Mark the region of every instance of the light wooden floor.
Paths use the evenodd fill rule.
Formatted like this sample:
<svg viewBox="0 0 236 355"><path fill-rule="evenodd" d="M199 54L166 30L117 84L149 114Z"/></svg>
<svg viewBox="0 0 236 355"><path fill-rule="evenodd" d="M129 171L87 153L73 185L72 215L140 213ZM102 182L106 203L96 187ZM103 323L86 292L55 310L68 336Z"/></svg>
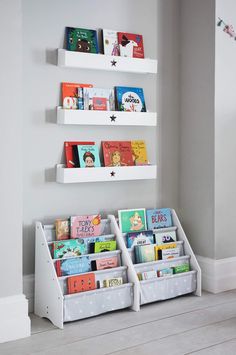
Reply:
<svg viewBox="0 0 236 355"><path fill-rule="evenodd" d="M204 292L202 298L190 295L167 301L150 304L142 307L140 312L135 312L128 310L120 311L84 320L65 324L64 330L57 329L47 320L32 315L32 337L0 345L0 355L26 355L31 354L44 355L61 354L70 355L105 354L128 355L174 355L185 354L208 355L217 354L236 355L236 290L215 295Z"/></svg>

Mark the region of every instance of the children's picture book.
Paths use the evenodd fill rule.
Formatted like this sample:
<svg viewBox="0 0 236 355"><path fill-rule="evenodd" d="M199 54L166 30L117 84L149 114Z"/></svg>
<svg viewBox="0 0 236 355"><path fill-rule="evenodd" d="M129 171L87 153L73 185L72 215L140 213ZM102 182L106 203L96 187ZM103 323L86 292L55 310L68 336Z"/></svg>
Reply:
<svg viewBox="0 0 236 355"><path fill-rule="evenodd" d="M70 238L70 234L69 221L68 219L63 220L61 219L57 219L55 222L55 228L56 236L56 240L66 240Z"/></svg>
<svg viewBox="0 0 236 355"><path fill-rule="evenodd" d="M88 142L72 141L66 142L64 142L64 147L66 163L66 167L68 168L72 168L79 167L79 159L77 146L80 145L93 145L96 143L94 142Z"/></svg>
<svg viewBox="0 0 236 355"><path fill-rule="evenodd" d="M103 281L103 287L112 287L119 286L123 284L123 280L122 277L115 277L117 278L112 278L104 280Z"/></svg>
<svg viewBox="0 0 236 355"><path fill-rule="evenodd" d="M113 241L99 242L91 243L90 246L90 253L99 253L103 252L112 251L116 250L116 242L114 239Z"/></svg>
<svg viewBox="0 0 236 355"><path fill-rule="evenodd" d="M172 219L171 210L168 208L163 208L159 209L151 209L146 211L147 215L147 221L148 229L154 229L171 227L172 225Z"/></svg>
<svg viewBox="0 0 236 355"><path fill-rule="evenodd" d="M138 209L134 209L118 210L119 226L121 230L122 233L126 233L138 231L143 231L147 229L146 226L146 215L145 210L144 208L140 208Z"/></svg>
<svg viewBox="0 0 236 355"><path fill-rule="evenodd" d="M79 158L80 168L88 168L101 167L100 159L99 154L98 146L94 145L88 146L90 145L78 145L77 147Z"/></svg>
<svg viewBox="0 0 236 355"><path fill-rule="evenodd" d="M60 85L62 85L62 105L64 109L84 109L83 94L83 88L88 87L86 88L91 88L94 86L90 84L71 83L65 82L64 82Z"/></svg>
<svg viewBox="0 0 236 355"><path fill-rule="evenodd" d="M144 140L133 140L135 141L131 141L132 154L134 165L148 165L149 163L147 156L147 152L146 145Z"/></svg>
<svg viewBox="0 0 236 355"><path fill-rule="evenodd" d="M118 267L118 258L117 256L113 256L113 257L101 259L93 260L91 262L92 270L100 270L114 268Z"/></svg>
<svg viewBox="0 0 236 355"><path fill-rule="evenodd" d="M114 89L99 88L85 88L83 89L84 101L84 109L87 110L114 111L115 109Z"/></svg>
<svg viewBox="0 0 236 355"><path fill-rule="evenodd" d="M131 142L129 141L102 141L102 148L104 160L104 165L112 167L113 166L132 166L134 165L132 155L131 146Z"/></svg>
<svg viewBox="0 0 236 355"><path fill-rule="evenodd" d="M126 87L116 86L115 88L115 92L116 108L118 111L133 112L146 112L146 108L143 90L142 88L132 87Z"/></svg>
<svg viewBox="0 0 236 355"><path fill-rule="evenodd" d="M123 32L118 32L118 42L120 50L120 55L123 57L144 58L144 50L143 39L142 35L129 33Z"/></svg>
<svg viewBox="0 0 236 355"><path fill-rule="evenodd" d="M100 242L104 242L111 241L115 239L115 236L112 234L108 235L105 235L92 237L78 238L78 243L83 244L85 250L85 254L89 254L91 249L91 243Z"/></svg>
<svg viewBox="0 0 236 355"><path fill-rule="evenodd" d="M95 54L99 52L98 45L97 33L95 30L78 28L70 27L66 27L66 49L70 51L84 52L87 53L95 53Z"/></svg>
<svg viewBox="0 0 236 355"><path fill-rule="evenodd" d="M189 263L183 263L185 264L175 266L174 268L173 266L173 273L176 274L184 272L186 272L190 271L190 268Z"/></svg>
<svg viewBox="0 0 236 355"><path fill-rule="evenodd" d="M71 237L72 239L81 238L92 237L101 235L101 215L99 214L97 215L92 215L72 216L70 218L70 229Z"/></svg>
<svg viewBox="0 0 236 355"><path fill-rule="evenodd" d="M142 272L141 275L141 280L146 280L150 279L157 278L157 272L154 270L148 270L150 271Z"/></svg>
<svg viewBox="0 0 236 355"><path fill-rule="evenodd" d="M117 31L107 29L103 29L102 31L103 39L103 44L104 54L106 55L115 56L119 56L120 54L120 52L118 42L118 38Z"/></svg>
<svg viewBox="0 0 236 355"><path fill-rule="evenodd" d="M127 233L126 237L127 243L127 248L132 248L136 245L154 244L154 238L153 231L147 230L148 231L137 232Z"/></svg>
<svg viewBox="0 0 236 355"><path fill-rule="evenodd" d="M155 260L155 258L154 245L150 244L148 245L138 245L134 246L134 250L136 263L140 263L151 262Z"/></svg>
<svg viewBox="0 0 236 355"><path fill-rule="evenodd" d="M170 268L165 268L157 271L157 276L160 277L164 277L173 275L173 268L169 267Z"/></svg>
<svg viewBox="0 0 236 355"><path fill-rule="evenodd" d="M68 294L72 294L75 293L88 291L96 289L95 278L95 274L93 273L86 273L88 274L68 277L67 282L67 286Z"/></svg>
<svg viewBox="0 0 236 355"><path fill-rule="evenodd" d="M52 246L53 256L54 259L65 258L79 256L83 254L86 254L86 249L84 245L85 244L79 243L79 241L78 240L68 239L69 240L59 241L55 241Z"/></svg>
<svg viewBox="0 0 236 355"><path fill-rule="evenodd" d="M180 256L180 248L176 247L178 248L173 248L165 249L161 250L162 258L162 260L165 260L175 258Z"/></svg>
<svg viewBox="0 0 236 355"><path fill-rule="evenodd" d="M167 243L169 244L156 245L154 246L155 256L155 260L161 260L162 258L162 250L166 249L170 249L177 248L177 244L175 243Z"/></svg>
<svg viewBox="0 0 236 355"><path fill-rule="evenodd" d="M155 238L155 242L157 245L161 245L166 243L175 242L177 239L176 232L175 230L173 231L160 232L156 233L154 231Z"/></svg>
<svg viewBox="0 0 236 355"><path fill-rule="evenodd" d="M71 258L58 260L55 262L55 266L56 272L58 277L76 274L85 273L91 271L91 261L89 257L84 255L77 258Z"/></svg>

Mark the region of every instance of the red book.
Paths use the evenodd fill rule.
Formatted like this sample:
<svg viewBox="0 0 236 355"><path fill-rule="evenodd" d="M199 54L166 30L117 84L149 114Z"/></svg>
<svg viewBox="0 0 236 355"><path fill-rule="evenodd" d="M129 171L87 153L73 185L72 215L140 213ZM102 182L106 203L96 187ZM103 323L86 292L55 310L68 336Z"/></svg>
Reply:
<svg viewBox="0 0 236 355"><path fill-rule="evenodd" d="M74 83L63 82L62 85L62 104L63 108L78 108L78 104L77 100L73 101L74 102L70 101L70 98L74 99L78 99L78 89L81 88L90 88L94 86L92 84L88 84ZM74 103L74 106L69 106Z"/></svg>
<svg viewBox="0 0 236 355"><path fill-rule="evenodd" d="M93 97L93 109L96 110L102 110L106 111L107 109L107 99L102 97Z"/></svg>
<svg viewBox="0 0 236 355"><path fill-rule="evenodd" d="M131 143L130 141L104 141L102 142L102 146L104 161L104 165L107 166L133 166L134 164L132 156L132 152Z"/></svg>
<svg viewBox="0 0 236 355"><path fill-rule="evenodd" d="M120 56L126 57L143 58L144 58L144 52L143 39L142 35L128 33L122 32L118 32L118 42L120 50Z"/></svg>
<svg viewBox="0 0 236 355"><path fill-rule="evenodd" d="M93 145L96 143L94 142L80 142L76 141L74 142L64 142L65 153L66 163L66 167L68 168L72 168L79 167L79 159L78 154L77 145ZM73 149L74 146L77 149Z"/></svg>
<svg viewBox="0 0 236 355"><path fill-rule="evenodd" d="M68 277L67 281L68 293L69 294L87 291L96 289L95 280L95 274L93 273L89 273L81 275Z"/></svg>

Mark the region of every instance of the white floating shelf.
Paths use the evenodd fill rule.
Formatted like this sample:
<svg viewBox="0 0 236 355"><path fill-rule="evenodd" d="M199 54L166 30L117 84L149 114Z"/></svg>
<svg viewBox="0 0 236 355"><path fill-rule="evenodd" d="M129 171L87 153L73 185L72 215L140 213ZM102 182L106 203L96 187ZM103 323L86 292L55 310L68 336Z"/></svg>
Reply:
<svg viewBox="0 0 236 355"><path fill-rule="evenodd" d="M133 112L111 111L103 111L81 110L76 110L64 109L61 107L57 107L57 123L60 124L85 125L101 125L118 126L122 125L127 126L157 126L157 114L154 112Z"/></svg>
<svg viewBox="0 0 236 355"><path fill-rule="evenodd" d="M108 167L86 168L65 168L65 165L59 164L56 168L56 181L59 183L72 183L95 182L131 180L156 179L157 173L157 169L156 165L140 166L114 167Z"/></svg>
<svg viewBox="0 0 236 355"><path fill-rule="evenodd" d="M145 73L157 74L157 60L150 59L144 58L145 59L134 58L115 56L111 56L100 54L83 53L83 52L68 51L63 49L58 49L58 66L65 67L87 69L105 70L117 72Z"/></svg>

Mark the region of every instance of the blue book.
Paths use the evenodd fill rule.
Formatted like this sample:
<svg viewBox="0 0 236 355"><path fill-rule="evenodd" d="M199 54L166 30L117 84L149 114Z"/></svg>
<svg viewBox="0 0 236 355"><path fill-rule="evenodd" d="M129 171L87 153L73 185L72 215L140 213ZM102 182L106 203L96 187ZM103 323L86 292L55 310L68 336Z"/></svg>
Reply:
<svg viewBox="0 0 236 355"><path fill-rule="evenodd" d="M115 89L116 104L116 108L118 111L137 112L146 112L146 108L143 90L142 88L130 87L124 87L116 86Z"/></svg>
<svg viewBox="0 0 236 355"><path fill-rule="evenodd" d="M101 167L101 165L99 155L99 151L97 146L95 145L79 145L77 146L79 158L79 163L81 168L85 168Z"/></svg>
<svg viewBox="0 0 236 355"><path fill-rule="evenodd" d="M148 231L137 232L133 232L127 233L126 237L127 239L127 247L130 248L135 246L136 245L154 244L154 240L153 231L147 230Z"/></svg>
<svg viewBox="0 0 236 355"><path fill-rule="evenodd" d="M61 260L56 261L55 267L56 267L57 276L63 276L76 274L85 273L91 271L91 261L89 257L90 256L83 256L76 258L72 258Z"/></svg>
<svg viewBox="0 0 236 355"><path fill-rule="evenodd" d="M146 211L147 223L148 229L154 229L171 227L172 225L172 219L171 210L168 208L163 208L161 209L151 209Z"/></svg>

